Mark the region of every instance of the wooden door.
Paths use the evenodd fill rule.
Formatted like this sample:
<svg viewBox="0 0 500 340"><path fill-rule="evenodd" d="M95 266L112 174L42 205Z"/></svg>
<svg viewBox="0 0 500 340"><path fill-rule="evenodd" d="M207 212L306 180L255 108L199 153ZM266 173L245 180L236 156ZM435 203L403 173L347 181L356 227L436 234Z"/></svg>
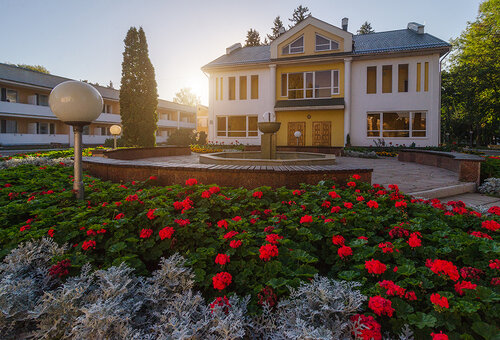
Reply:
<svg viewBox="0 0 500 340"><path fill-rule="evenodd" d="M304 146L305 144L305 131L306 123L304 122L289 122L288 125L288 138L287 145L290 146ZM294 134L297 130L301 132L301 136L298 140L298 145L297 143L297 139L294 135Z"/></svg>
<svg viewBox="0 0 500 340"><path fill-rule="evenodd" d="M313 122L312 128L313 132L311 133L313 133L312 138L313 136L313 146L331 146L331 122L329 121L316 121L318 122Z"/></svg>

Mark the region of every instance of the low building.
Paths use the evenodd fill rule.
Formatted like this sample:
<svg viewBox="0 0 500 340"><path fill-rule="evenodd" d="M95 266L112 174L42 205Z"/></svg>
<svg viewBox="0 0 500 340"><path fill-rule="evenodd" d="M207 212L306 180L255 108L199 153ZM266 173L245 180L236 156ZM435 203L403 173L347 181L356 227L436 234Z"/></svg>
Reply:
<svg viewBox="0 0 500 340"><path fill-rule="evenodd" d="M225 54L202 67L203 71L209 74L209 140L230 143L236 140L245 144L260 144L257 122L268 120L270 115L283 124L277 134L277 146L291 145L336 147L345 145L349 142L353 145L366 146L385 143L425 146L437 145L440 141L440 85L441 59L450 51L450 44L423 31L425 26L415 23L409 23L406 29L358 35L348 32L348 20L344 17L341 28L310 16L282 34L269 45L250 47L242 47L240 43L227 48ZM299 141L293 134L297 131L302 132Z"/></svg>
<svg viewBox="0 0 500 340"><path fill-rule="evenodd" d="M201 105L197 105L197 123L196 128L197 132L203 132L208 135L208 107L200 104Z"/></svg>
<svg viewBox="0 0 500 340"><path fill-rule="evenodd" d="M48 106L48 98L51 90L60 83L71 79L38 72L27 69L0 63L0 145L39 145L55 143L60 144L72 144L73 135L69 127L57 119ZM97 120L84 128L83 137L83 143L87 145L101 145L110 136L109 127L114 124L121 124L119 97L119 90L100 86L94 86L102 96L104 104L102 113ZM174 130L183 128L195 130L196 126L196 108L160 99L158 105L157 143L165 142L169 136Z"/></svg>

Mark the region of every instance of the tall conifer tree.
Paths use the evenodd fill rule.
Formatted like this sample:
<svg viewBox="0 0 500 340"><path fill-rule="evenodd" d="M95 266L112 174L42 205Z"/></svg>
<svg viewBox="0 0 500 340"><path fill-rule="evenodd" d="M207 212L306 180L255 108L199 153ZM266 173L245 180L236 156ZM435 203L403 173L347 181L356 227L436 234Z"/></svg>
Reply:
<svg viewBox="0 0 500 340"><path fill-rule="evenodd" d="M125 49L123 55L121 84L120 95L120 111L123 128L123 138L126 145L131 145L147 147L156 146L155 134L158 119L156 110L158 105L157 83L156 82L154 69L148 55L148 48L146 38L144 31L141 26L138 31L135 27L131 27L128 32L124 41L125 45Z"/></svg>

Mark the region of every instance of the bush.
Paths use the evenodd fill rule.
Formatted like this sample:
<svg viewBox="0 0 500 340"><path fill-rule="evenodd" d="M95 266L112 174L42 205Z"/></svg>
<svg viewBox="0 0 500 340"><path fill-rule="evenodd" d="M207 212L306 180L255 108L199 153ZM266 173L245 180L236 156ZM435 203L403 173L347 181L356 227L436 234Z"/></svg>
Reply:
<svg viewBox="0 0 500 340"><path fill-rule="evenodd" d="M167 140L167 144L169 145L184 146L188 146L191 144L195 144L196 142L196 135L193 130L185 129L178 129L171 133Z"/></svg>
<svg viewBox="0 0 500 340"><path fill-rule="evenodd" d="M114 138L107 138L104 143L104 147L109 148L113 148L114 146ZM118 137L116 141L117 148L118 147L125 147L127 146L124 139L122 137Z"/></svg>
<svg viewBox="0 0 500 340"><path fill-rule="evenodd" d="M345 187L332 188L334 182L324 182L295 189L261 187L257 189L225 188L188 181L186 186L177 185L168 187L155 186L155 178L142 182L115 184L84 175L86 196L84 201L76 201L71 191L71 168L60 165L41 168L28 164L0 171L0 258L20 243L50 235L59 244L69 243L71 247L65 258L71 261L70 275L75 275L86 262L94 268L107 268L125 263L142 275L149 275L157 270L160 259L178 253L186 258L185 264L193 273L194 288L208 301L225 296L250 296L250 300L241 299L233 303L248 315L260 314L265 303L278 304L294 297L289 292L319 275L329 279L360 283L359 292L368 298L362 305L366 312L355 321L377 319L384 332L401 333L407 323L419 340L442 330L450 336L489 337L496 329L496 320L500 317L496 304L498 297L498 252L499 208L484 216L464 207L463 203L415 200L400 193L396 187L371 186L354 179ZM327 337L328 322L306 324L308 313L293 321L297 329L316 330L318 336ZM121 312L95 306L87 312L85 321L92 325L97 317L122 318ZM231 328L222 318L216 332L239 334L249 321L242 320ZM135 325L131 323L120 326L124 333ZM193 315L202 310L190 304ZM324 312L333 313L332 301ZM170 313L163 315L163 320L174 319Z"/></svg>
<svg viewBox="0 0 500 340"><path fill-rule="evenodd" d="M500 157L496 156L487 156L489 157L485 157L485 161L481 164L481 180L483 181L488 178L500 178Z"/></svg>

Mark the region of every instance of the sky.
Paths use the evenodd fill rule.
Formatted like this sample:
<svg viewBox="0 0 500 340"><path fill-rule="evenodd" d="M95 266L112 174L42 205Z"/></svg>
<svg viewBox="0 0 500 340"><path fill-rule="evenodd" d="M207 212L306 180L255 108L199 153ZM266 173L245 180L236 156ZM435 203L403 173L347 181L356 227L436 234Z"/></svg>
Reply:
<svg viewBox="0 0 500 340"><path fill-rule="evenodd" d="M254 0L250 1L230 0L70 0L0 0L0 30L3 34L0 49L0 62L19 63L45 66L54 75L106 85L112 80L115 88L119 88L125 35L131 26L142 26L145 31L149 48L149 55L155 69L159 98L171 101L180 88L189 87L201 98L202 104L208 105L208 78L199 68L225 53L225 48L237 42L244 43L247 30L252 28L260 32L261 38L270 32L275 17L280 15L286 27L293 11L298 5L307 6L313 16L339 27L344 16L349 18L349 31L355 34L363 22L368 21L377 32L406 28L407 23L413 21L424 24L426 32L447 41L458 36L466 28L467 22L475 20L480 0L342 0L303 1L287 0Z"/></svg>

